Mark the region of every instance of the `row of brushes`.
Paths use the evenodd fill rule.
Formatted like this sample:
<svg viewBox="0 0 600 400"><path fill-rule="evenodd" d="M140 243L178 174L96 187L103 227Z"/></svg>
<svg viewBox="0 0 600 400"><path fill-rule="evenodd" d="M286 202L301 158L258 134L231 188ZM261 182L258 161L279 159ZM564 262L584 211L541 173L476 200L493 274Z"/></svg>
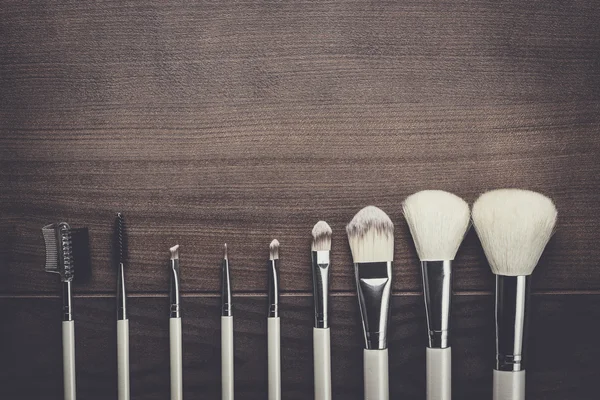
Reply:
<svg viewBox="0 0 600 400"><path fill-rule="evenodd" d="M496 360L493 375L493 400L525 400L525 362L524 355L531 274L554 230L557 217L556 208L550 199L536 192L514 189L501 189L485 193L476 200L471 210L466 202L454 194L437 190L421 191L406 198L402 207L420 261L428 334L428 345L426 349L426 400L451 400L451 329L452 277L453 261L472 221L492 271L496 276L495 298ZM391 308L392 276L394 253L394 224L385 212L372 205L359 211L345 228L352 255L358 301L364 336L363 364L364 400L389 400L389 377L387 335ZM311 252L314 302L313 352L314 364L314 400L332 400L329 311L330 255L333 229L324 221L320 221L313 227ZM75 400L74 329L71 306L71 284L78 258L73 256L75 239L88 230L73 230L65 223L48 225L43 230L46 246L46 271L60 274L63 285L63 343L65 400ZM125 272L127 261L125 218L119 213L116 218L115 239L117 284L118 400L129 400L129 335L126 303ZM281 368L279 288L279 241L273 240L269 246L267 334L268 338L268 400L281 400ZM183 400L179 249L177 245L170 249L170 348L171 400ZM234 400L233 324L232 297L228 252L225 244L222 265L221 345L222 371L222 400Z"/></svg>

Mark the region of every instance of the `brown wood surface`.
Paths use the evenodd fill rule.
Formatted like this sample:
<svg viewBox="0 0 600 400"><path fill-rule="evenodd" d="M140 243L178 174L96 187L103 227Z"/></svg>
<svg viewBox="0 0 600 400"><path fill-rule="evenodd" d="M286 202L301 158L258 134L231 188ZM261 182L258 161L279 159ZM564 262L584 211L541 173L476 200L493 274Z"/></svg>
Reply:
<svg viewBox="0 0 600 400"><path fill-rule="evenodd" d="M393 399L423 399L424 321L416 256L399 204L409 193L428 188L447 189L471 202L484 190L502 187L530 188L552 196L559 210L558 228L534 274L534 306L528 387L532 399L596 399L593 378L600 375L594 326L600 315L600 233L600 3L593 1L368 1L148 1L87 0L39 1L0 0L0 312L11 317L0 329L0 399L61 398L58 281L43 271L44 253L41 226L61 220L90 228L93 277L88 283L76 283L78 382L81 399L112 399L115 393L114 272L110 264L110 235L115 211L124 211L130 230L130 255L126 281L132 297L132 399L165 399L168 391L166 322L165 318L168 247L180 243L187 313L185 323L185 375L188 398L218 398L218 263L223 241L229 244L238 303L236 325L236 384L240 399L264 398L266 386L264 300L268 243L276 236L282 244L282 286L286 308L284 323L284 399L309 399L312 393L310 356L311 298L309 263L310 230L317 220L326 219L333 227L334 379L336 399L360 399L361 370L360 339L349 250L343 227L361 207L372 203L386 210L396 224L395 303L392 343ZM493 350L492 276L473 231L469 232L455 262L456 327L454 392L457 399L489 399Z"/></svg>

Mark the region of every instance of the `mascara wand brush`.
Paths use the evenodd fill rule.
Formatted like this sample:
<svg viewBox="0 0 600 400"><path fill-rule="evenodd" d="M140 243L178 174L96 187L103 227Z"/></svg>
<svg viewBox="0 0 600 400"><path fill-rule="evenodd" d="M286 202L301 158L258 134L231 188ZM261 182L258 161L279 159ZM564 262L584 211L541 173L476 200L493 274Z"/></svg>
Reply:
<svg viewBox="0 0 600 400"><path fill-rule="evenodd" d="M127 238L125 228L125 220L122 213L117 213L115 223L115 240L116 260L118 272L117 273L117 362L118 384L118 400L130 400L130 394L129 350L129 322L127 316L125 279L125 267L128 249L127 248Z"/></svg>
<svg viewBox="0 0 600 400"><path fill-rule="evenodd" d="M421 264L421 270L428 330L428 346L426 350L426 400L451 400L451 364L450 325L452 286L452 263L469 226L470 212L468 204L462 199L448 192L437 190L428 190L416 193L406 198L403 204L403 212L409 226Z"/></svg>
<svg viewBox="0 0 600 400"><path fill-rule="evenodd" d="M221 318L221 361L222 395L222 400L234 400L234 361L233 330L232 296L227 244L224 244L224 252L221 266L222 276L222 295Z"/></svg>
<svg viewBox="0 0 600 400"><path fill-rule="evenodd" d="M513 189L500 189L482 194L473 205L472 218L477 233L492 271L496 276L495 298L496 362L493 374L493 400L525 400L525 361L524 353L527 334L527 324L528 302L530 287L530 276L535 268L554 230L557 217L557 212L552 200L541 194L532 191Z"/></svg>
<svg viewBox="0 0 600 400"><path fill-rule="evenodd" d="M312 245L312 259L313 293L315 313L315 322L313 330L314 387L314 395L315 400L332 400L331 375L330 334L328 317L329 273L332 229L325 221L320 221L313 227L312 234L313 238Z"/></svg>
<svg viewBox="0 0 600 400"><path fill-rule="evenodd" d="M281 400L281 366L280 343L279 293L279 243L275 238L270 244L269 248L270 252L270 257L268 265L268 294L269 306L267 319L268 341L268 400Z"/></svg>
<svg viewBox="0 0 600 400"><path fill-rule="evenodd" d="M363 353L364 363L364 400L389 400L389 373L387 339L387 333L390 310L392 271L392 267L394 252L394 225L386 213L374 206L368 206L358 212L346 228L348 238L353 259L358 298L363 327L365 346Z"/></svg>
<svg viewBox="0 0 600 400"><path fill-rule="evenodd" d="M182 327L180 309L180 279L179 256L179 244L170 248L170 319L169 323L170 351L170 360L171 400L183 400L182 368Z"/></svg>

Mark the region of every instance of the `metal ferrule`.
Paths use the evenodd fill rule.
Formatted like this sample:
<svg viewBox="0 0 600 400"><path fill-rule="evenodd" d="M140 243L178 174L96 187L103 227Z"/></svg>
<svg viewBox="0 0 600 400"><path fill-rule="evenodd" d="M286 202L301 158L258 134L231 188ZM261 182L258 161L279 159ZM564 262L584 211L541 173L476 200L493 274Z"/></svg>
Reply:
<svg viewBox="0 0 600 400"><path fill-rule="evenodd" d="M73 320L72 309L72 293L71 281L62 281L62 299L63 303L62 320L65 321L69 321Z"/></svg>
<svg viewBox="0 0 600 400"><path fill-rule="evenodd" d="M328 306L329 284L330 251L325 250L323 251L312 251L312 263L313 285L313 294L315 314L315 328L328 328Z"/></svg>
<svg viewBox="0 0 600 400"><path fill-rule="evenodd" d="M229 266L228 260L224 259L222 262L222 303L221 316L232 316L232 296L230 279Z"/></svg>
<svg viewBox="0 0 600 400"><path fill-rule="evenodd" d="M525 343L527 330L527 304L529 300L530 284L530 276L508 276L496 275L495 315L496 323L496 364L495 369L499 371L521 371L525 369L524 356L523 352L525 347Z"/></svg>
<svg viewBox="0 0 600 400"><path fill-rule="evenodd" d="M126 294L124 274L124 267L123 263L119 263L117 281L117 292L116 296L117 300L117 320L123 320L127 319L126 302Z"/></svg>
<svg viewBox="0 0 600 400"><path fill-rule="evenodd" d="M354 265L359 304L363 327L365 343L365 349L387 349L387 330L390 311L391 286L392 270L392 262L373 262L371 263L355 263Z"/></svg>
<svg viewBox="0 0 600 400"><path fill-rule="evenodd" d="M449 347L450 331L451 302L452 294L452 261L448 260L443 260L439 261L421 261L421 267L426 314L427 318L428 334L428 347L441 349Z"/></svg>
<svg viewBox="0 0 600 400"><path fill-rule="evenodd" d="M180 277L179 259L171 259L170 264L170 318L180 318L180 282L179 275Z"/></svg>
<svg viewBox="0 0 600 400"><path fill-rule="evenodd" d="M278 306L279 300L279 260L270 260L268 266L268 313L267 317L279 317L279 310Z"/></svg>

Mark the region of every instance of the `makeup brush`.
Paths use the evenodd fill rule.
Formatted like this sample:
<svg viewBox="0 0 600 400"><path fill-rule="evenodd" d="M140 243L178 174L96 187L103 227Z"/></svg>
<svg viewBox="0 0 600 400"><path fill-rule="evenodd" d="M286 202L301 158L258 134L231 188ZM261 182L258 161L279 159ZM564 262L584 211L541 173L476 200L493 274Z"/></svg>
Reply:
<svg viewBox="0 0 600 400"><path fill-rule="evenodd" d="M545 247L553 233L557 217L557 212L552 200L541 194L532 191L513 189L500 189L482 194L473 205L472 218L477 233L492 271L496 275L495 296L496 360L493 376L493 400L525 400L525 360L524 353L527 334L527 312L530 287L530 276L537 264Z"/></svg>
<svg viewBox="0 0 600 400"><path fill-rule="evenodd" d="M127 240L124 217L122 213L117 213L115 221L115 230L114 234L115 244L115 259L117 266L117 334L117 361L118 383L118 400L129 400L130 396L129 350L129 322L127 317L125 277L124 272L128 252L127 247Z"/></svg>
<svg viewBox="0 0 600 400"><path fill-rule="evenodd" d="M222 400L234 400L234 365L233 328L232 297L229 266L227 250L227 244L224 244L224 249L223 260L221 265L222 277L222 296L221 319L221 362L222 392Z"/></svg>
<svg viewBox="0 0 600 400"><path fill-rule="evenodd" d="M64 400L76 400L76 377L74 321L72 309L72 283L74 279L76 270L88 276L88 271L83 271L90 268L89 259L89 245L87 228L73 229L65 222L43 226L42 231L45 243L46 255L45 272L54 273L60 276L62 284L62 337ZM78 248L74 248L75 242Z"/></svg>
<svg viewBox="0 0 600 400"><path fill-rule="evenodd" d="M452 263L469 226L470 212L468 204L456 195L441 190L427 190L410 195L403 203L403 212L409 226L421 264L421 270L428 330L428 346L426 350L426 400L451 400L451 358L450 333L452 282Z"/></svg>
<svg viewBox="0 0 600 400"><path fill-rule="evenodd" d="M364 400L389 400L389 382L387 338L387 332L390 309L392 274L392 267L394 251L394 225L386 213L374 206L368 206L359 211L348 225L346 229L354 264L354 268L360 311L362 320L365 343L365 348L363 352L364 362Z"/></svg>
<svg viewBox="0 0 600 400"><path fill-rule="evenodd" d="M170 367L171 389L171 400L183 400L182 370L182 329L180 309L180 279L179 256L179 244L170 248L170 326Z"/></svg>
<svg viewBox="0 0 600 400"><path fill-rule="evenodd" d="M268 338L268 400L281 400L281 366L280 343L280 323L278 301L279 303L279 243L275 238L270 244L270 259L268 265L268 298L269 304L267 320Z"/></svg>
<svg viewBox="0 0 600 400"><path fill-rule="evenodd" d="M313 227L312 234L313 238L312 245L312 259L313 293L315 313L315 324L313 330L314 381L314 386L315 400L331 400L332 396L331 381L330 331L329 327L328 316L329 274L330 261L331 239L332 231L329 225L324 221L320 221Z"/></svg>

